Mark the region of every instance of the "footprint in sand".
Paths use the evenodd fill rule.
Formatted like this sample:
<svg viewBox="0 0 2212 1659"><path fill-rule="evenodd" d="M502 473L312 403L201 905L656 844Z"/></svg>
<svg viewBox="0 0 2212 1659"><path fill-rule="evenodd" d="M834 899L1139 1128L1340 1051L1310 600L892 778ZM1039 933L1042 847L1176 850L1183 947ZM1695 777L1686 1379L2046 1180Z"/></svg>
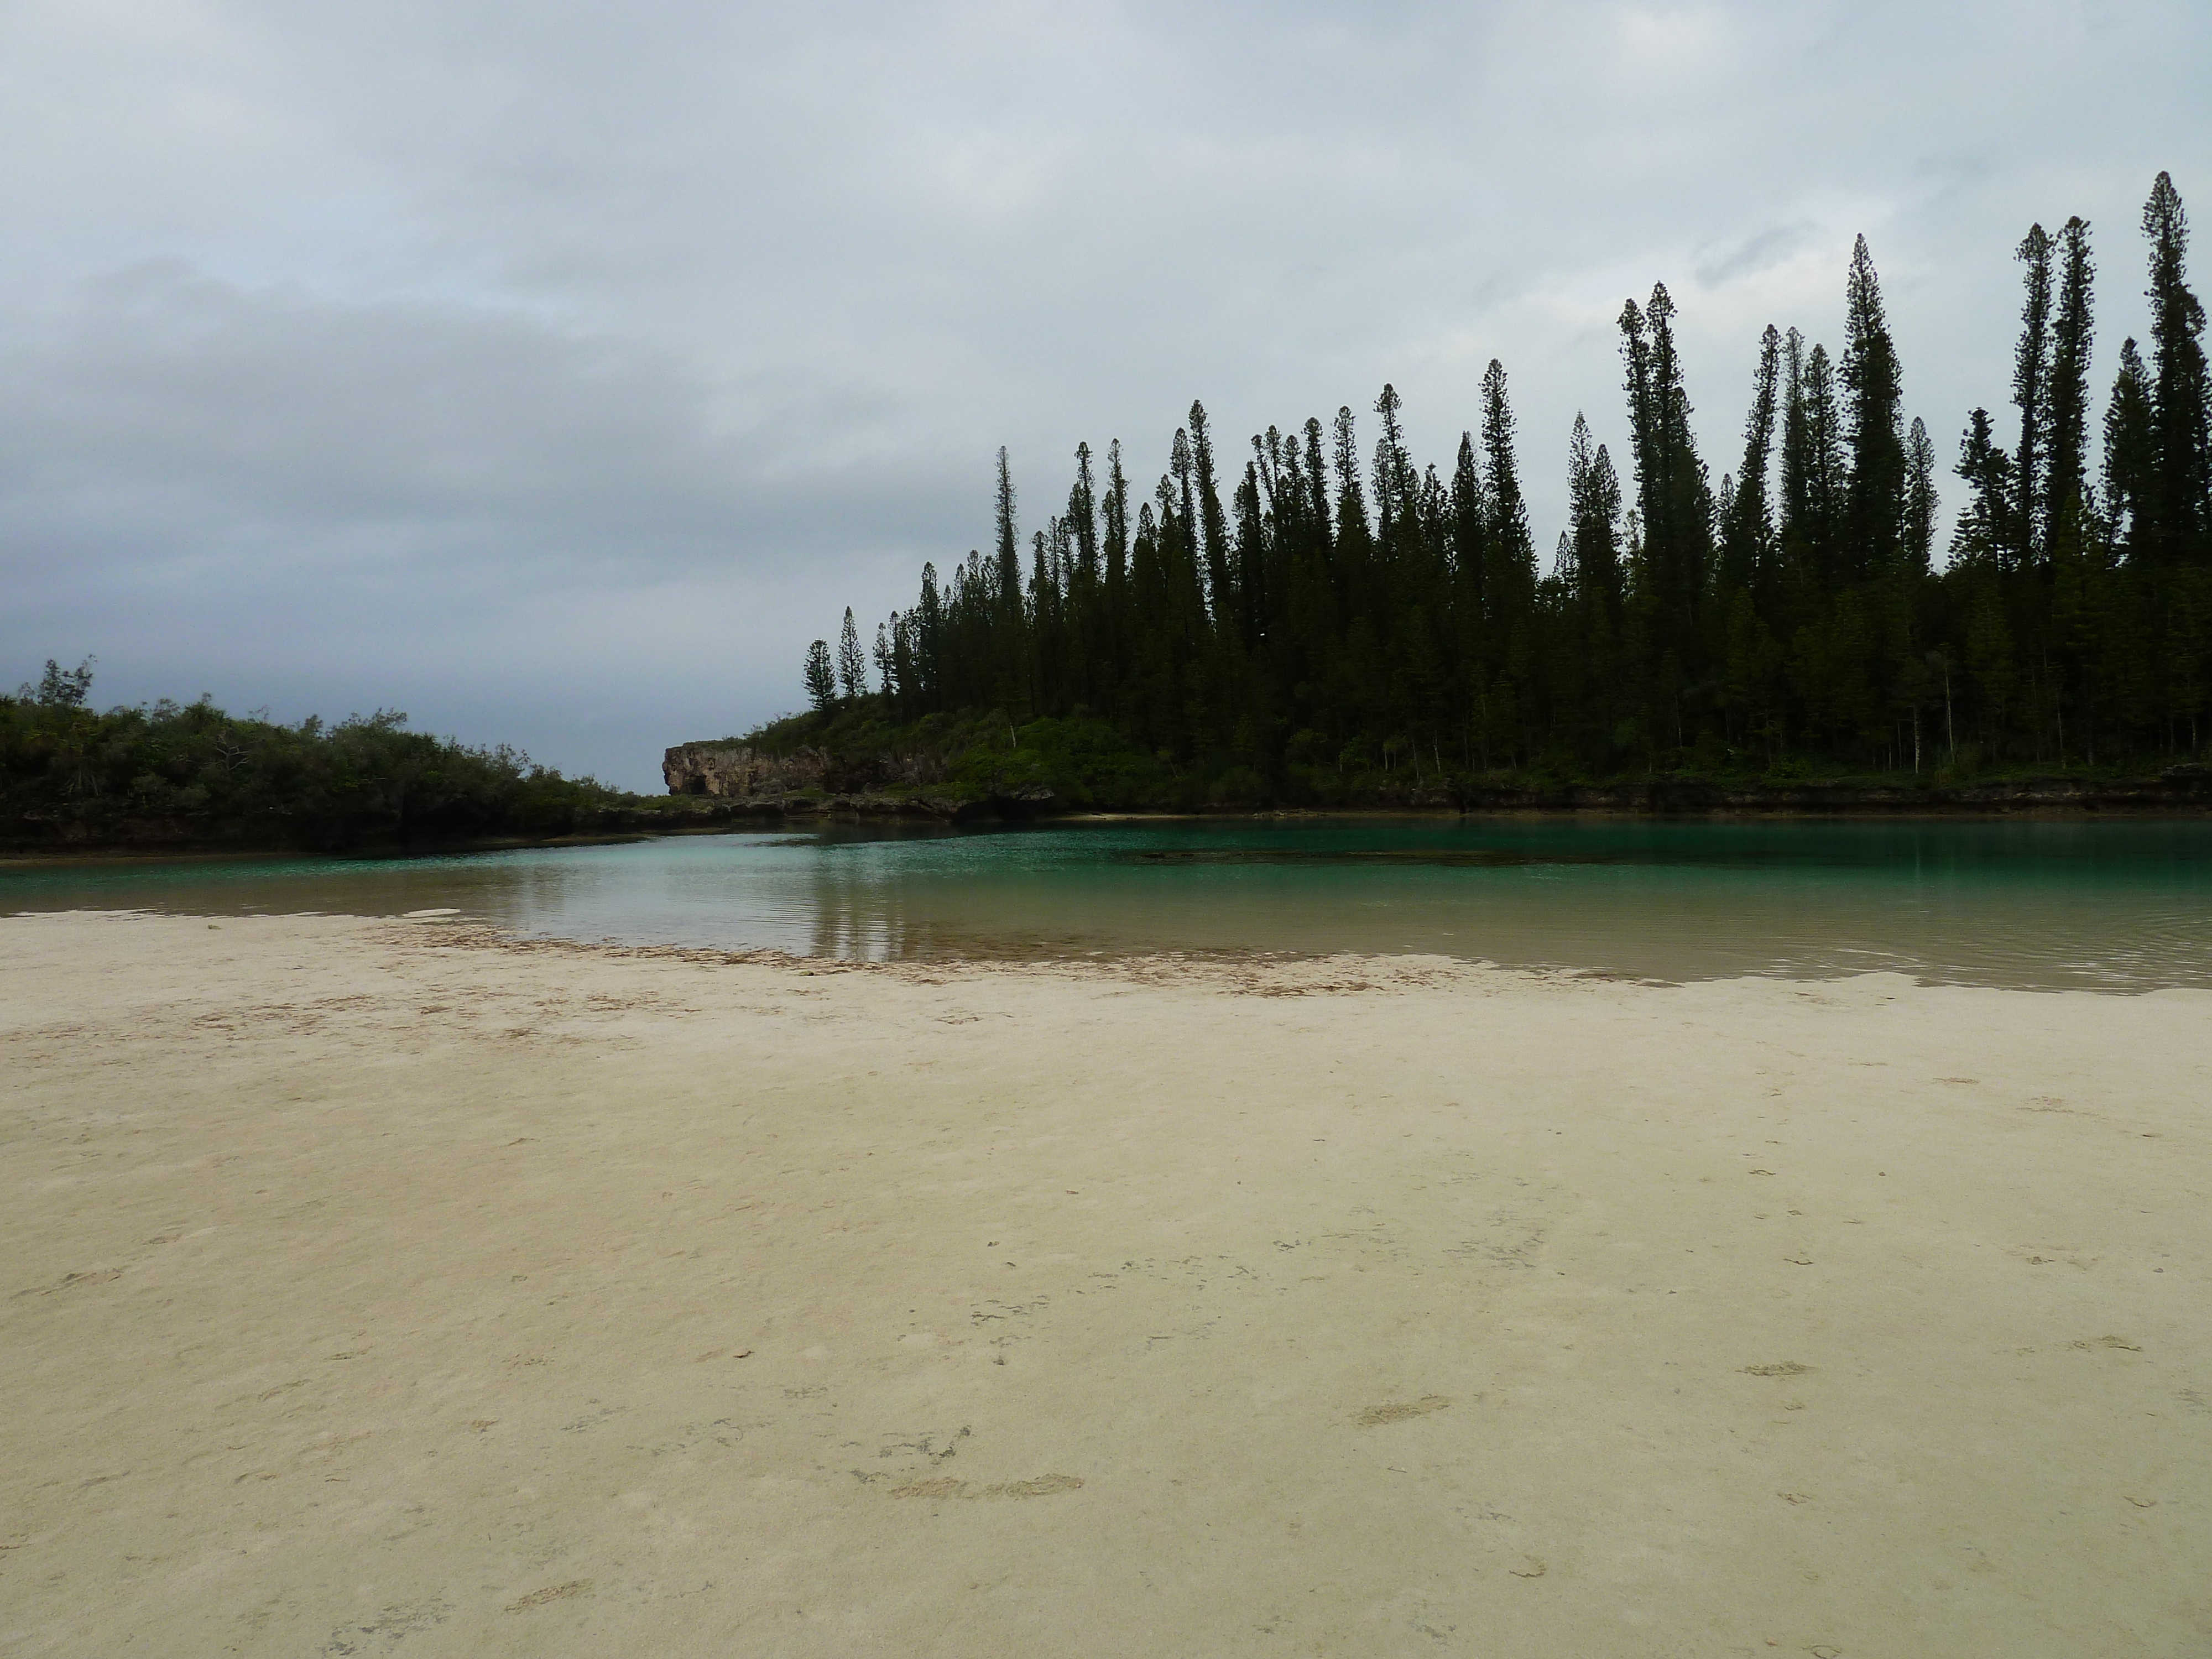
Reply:
<svg viewBox="0 0 2212 1659"><path fill-rule="evenodd" d="M1050 1474L1029 1480L996 1483L979 1487L957 1479L945 1478L908 1481L890 1488L888 1495L896 1498L955 1499L967 1500L998 1498L1021 1499L1043 1497L1079 1489L1085 1484L1079 1477L1061 1474Z"/></svg>
<svg viewBox="0 0 2212 1659"><path fill-rule="evenodd" d="M593 1580L573 1580L562 1584L544 1588L524 1595L505 1607L507 1613L519 1613L553 1602L589 1594L593 1587Z"/></svg>
<svg viewBox="0 0 2212 1659"><path fill-rule="evenodd" d="M1426 1415L1448 1408L1452 1403L1449 1398L1440 1395L1429 1395L1414 1401L1386 1403L1370 1407L1361 1413L1356 1421L1361 1426L1375 1426Z"/></svg>

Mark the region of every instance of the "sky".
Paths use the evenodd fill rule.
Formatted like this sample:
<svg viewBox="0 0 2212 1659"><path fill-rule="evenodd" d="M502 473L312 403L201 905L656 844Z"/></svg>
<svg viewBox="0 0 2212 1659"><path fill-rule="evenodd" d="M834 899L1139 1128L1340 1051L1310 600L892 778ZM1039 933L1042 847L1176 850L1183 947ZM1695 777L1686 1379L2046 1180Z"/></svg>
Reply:
<svg viewBox="0 0 2212 1659"><path fill-rule="evenodd" d="M1204 400L1221 447L1349 404L1371 445L1380 386L1397 386L1415 459L1447 468L1492 357L1506 366L1539 550L1562 527L1567 436L1577 410L1621 454L1621 302L1669 288L1702 450L1716 478L1735 463L1760 330L1770 321L1838 348L1851 240L1868 237L1903 361L1905 401L1948 458L1972 406L2005 407L2021 290L2013 250L2030 223L2087 218L2100 264L2096 396L2144 316L2141 204L2161 168L2201 216L2212 212L2212 8L2197 3L732 3L730 0L0 0L0 683L96 655L96 703L198 696L284 720L397 708L422 728L652 791L667 744L735 733L799 706L805 644L910 604L921 566L988 543L995 449L1008 447L1027 530L1065 501L1077 442L1119 440L1146 493L1192 399Z"/></svg>

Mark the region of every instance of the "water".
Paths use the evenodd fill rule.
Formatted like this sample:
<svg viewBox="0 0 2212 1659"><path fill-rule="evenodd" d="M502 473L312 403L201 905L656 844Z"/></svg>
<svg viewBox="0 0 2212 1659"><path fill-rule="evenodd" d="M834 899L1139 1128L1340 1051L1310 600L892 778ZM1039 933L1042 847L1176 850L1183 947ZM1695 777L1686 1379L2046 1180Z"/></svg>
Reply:
<svg viewBox="0 0 2212 1659"><path fill-rule="evenodd" d="M2212 984L2212 822L2186 819L1774 821L1727 823L1534 816L1448 820L1241 820L1051 826L992 831L833 828L409 860L252 859L21 866L0 871L0 912L95 907L210 915L314 912L376 915L444 908L532 935L746 948L873 960L1085 957L1156 953L1423 953L1669 981L1754 973L1809 977L1891 968L1933 981L2132 991Z"/></svg>

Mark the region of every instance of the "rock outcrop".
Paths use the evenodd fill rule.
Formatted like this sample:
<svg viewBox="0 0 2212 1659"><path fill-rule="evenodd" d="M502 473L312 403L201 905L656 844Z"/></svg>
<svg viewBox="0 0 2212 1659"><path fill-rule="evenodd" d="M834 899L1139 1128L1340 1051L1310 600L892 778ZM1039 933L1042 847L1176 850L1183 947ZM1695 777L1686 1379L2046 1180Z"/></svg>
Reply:
<svg viewBox="0 0 2212 1659"><path fill-rule="evenodd" d="M785 756L770 755L740 744L692 743L667 749L664 760L664 778L670 793L725 798L750 802L799 793L818 794L829 788L830 758L822 751L807 746Z"/></svg>
<svg viewBox="0 0 2212 1659"><path fill-rule="evenodd" d="M810 746L777 756L736 742L683 744L665 751L663 773L670 794L716 798L734 815L748 817L834 817L930 818L950 822L1026 818L1053 814L1061 806L1049 789L1031 787L969 799L942 790L942 762L931 756L885 754L842 761Z"/></svg>

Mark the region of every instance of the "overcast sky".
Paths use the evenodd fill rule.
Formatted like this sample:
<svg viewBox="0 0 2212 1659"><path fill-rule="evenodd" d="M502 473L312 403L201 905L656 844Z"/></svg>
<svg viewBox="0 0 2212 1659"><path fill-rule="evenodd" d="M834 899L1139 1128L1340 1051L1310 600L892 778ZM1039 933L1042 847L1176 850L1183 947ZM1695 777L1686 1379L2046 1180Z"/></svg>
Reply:
<svg viewBox="0 0 2212 1659"><path fill-rule="evenodd" d="M946 562L988 539L994 450L1009 447L1029 526L1065 499L1075 443L1121 438L1142 490L1194 396L1231 449L1261 428L1370 404L1394 381L1418 459L1447 464L1492 356L1508 368L1540 549L1560 529L1567 432L1577 409L1620 452L1619 308L1663 280L1674 294L1701 441L1716 477L1733 463L1759 329L1770 320L1838 346L1844 272L1854 234L1870 239L1903 358L1906 400L1949 459L1968 408L2004 404L2019 289L2011 250L2030 222L2088 217L2100 259L2099 406L2124 335L2142 332L2141 204L2160 167L2212 224L2212 8L2197 3L1424 4L731 4L729 0L0 0L0 681L96 653L100 703L199 694L284 719L398 707L422 726L652 789L665 744L732 732L795 706L805 642L909 604L923 558Z"/></svg>

